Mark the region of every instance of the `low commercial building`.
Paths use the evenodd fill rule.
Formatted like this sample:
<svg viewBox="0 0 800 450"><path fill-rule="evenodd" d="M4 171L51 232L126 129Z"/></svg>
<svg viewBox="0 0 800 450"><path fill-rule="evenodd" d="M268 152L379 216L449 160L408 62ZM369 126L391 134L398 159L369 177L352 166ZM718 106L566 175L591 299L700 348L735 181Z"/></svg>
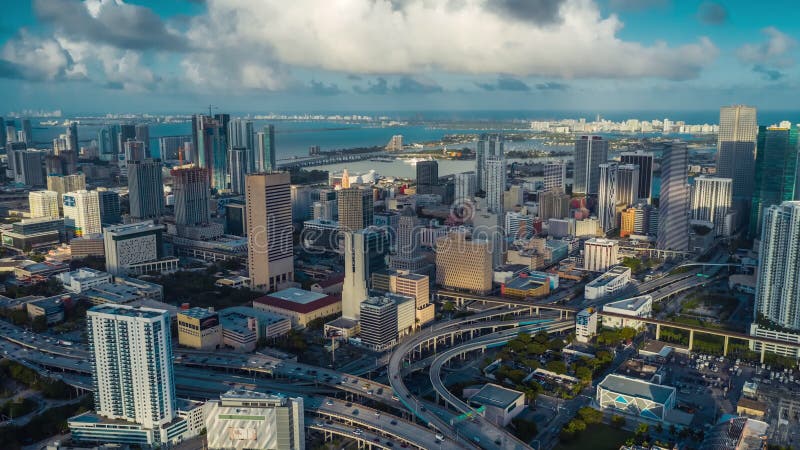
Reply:
<svg viewBox="0 0 800 450"><path fill-rule="evenodd" d="M596 396L596 402L601 408L614 410L656 421L665 421L669 413L675 408L676 400L676 391L674 387L660 385L620 375L609 374L597 385Z"/></svg>
<svg viewBox="0 0 800 450"><path fill-rule="evenodd" d="M49 277L69 270L69 265L63 263L48 261L44 261L46 262L34 263L14 268L14 277L19 281L26 282L34 282L43 281Z"/></svg>
<svg viewBox="0 0 800 450"><path fill-rule="evenodd" d="M587 308L577 313L576 318L576 339L578 342L587 343L597 334L597 312L595 308Z"/></svg>
<svg viewBox="0 0 800 450"><path fill-rule="evenodd" d="M123 443L141 448L159 448L168 443L174 445L198 435L201 429L191 429L186 419L177 416L172 422L158 428L150 428L138 423L104 417L91 411L69 418L67 422L73 441L91 443Z"/></svg>
<svg viewBox="0 0 800 450"><path fill-rule="evenodd" d="M219 401L213 400L205 404L205 425L209 450L248 449L300 450L305 450L304 410L302 397L291 398L281 395L272 395L251 391L237 390L221 394Z"/></svg>
<svg viewBox="0 0 800 450"><path fill-rule="evenodd" d="M613 295L625 288L629 284L631 277L631 268L620 266L616 266L611 269L585 286L585 299L590 300L599 299Z"/></svg>
<svg viewBox="0 0 800 450"><path fill-rule="evenodd" d="M105 246L102 234L92 234L90 235L85 235L79 238L73 239L70 242L71 259L81 259L89 257L105 257Z"/></svg>
<svg viewBox="0 0 800 450"><path fill-rule="evenodd" d="M328 295L296 288L288 288L253 300L253 307L258 310L280 315L289 318L294 328L305 328L311 321L342 313L341 297Z"/></svg>
<svg viewBox="0 0 800 450"><path fill-rule="evenodd" d="M132 278L118 276L114 277L114 281L94 285L88 289L81 292L81 294L91 305L112 304L130 304L134 302L145 300L150 300L160 302L163 297L163 287L157 284Z"/></svg>
<svg viewBox="0 0 800 450"><path fill-rule="evenodd" d="M219 320L222 325L224 345L239 351L251 351L255 349L259 340L277 338L291 331L291 320L285 317L248 307L238 306L224 309L219 312Z"/></svg>
<svg viewBox="0 0 800 450"><path fill-rule="evenodd" d="M523 271L507 282L501 285L501 293L503 296L516 298L539 297L548 295L558 287L558 276L550 273L534 271Z"/></svg>
<svg viewBox="0 0 800 450"><path fill-rule="evenodd" d="M643 328L646 324L636 318L650 318L652 313L652 296L648 295L644 295L608 303L603 306L602 313L611 313L629 316L624 318L604 315L602 319L602 323L604 327L620 329L627 327L633 328L637 330Z"/></svg>
<svg viewBox="0 0 800 450"><path fill-rule="evenodd" d="M752 323L750 329L750 336L764 337L787 342L796 344L800 343L800 332L791 332L774 330L760 326L756 323ZM750 341L750 351L762 352L762 346L764 351L769 352L776 353L783 356L800 359L800 349L792 346L769 343L763 343L754 341Z"/></svg>
<svg viewBox="0 0 800 450"><path fill-rule="evenodd" d="M764 418L767 412L768 408L766 403L748 398L742 397L737 403L736 413L740 415L760 419Z"/></svg>
<svg viewBox="0 0 800 450"><path fill-rule="evenodd" d="M767 447L767 441L769 425L765 422L745 417L733 417L721 421L705 433L704 440L699 446L699 450L726 450L730 449L741 450L762 450Z"/></svg>
<svg viewBox="0 0 800 450"><path fill-rule="evenodd" d="M65 307L71 304L72 300L72 296L68 295L59 295L36 300L29 301L25 305L27 313L30 319L34 319L38 317L45 317L48 325L58 323L64 320Z"/></svg>
<svg viewBox="0 0 800 450"><path fill-rule="evenodd" d="M112 278L111 274L91 268L80 268L74 271L57 274L54 278L58 279L62 284L65 290L74 293L79 294L98 285L111 282Z"/></svg>
<svg viewBox="0 0 800 450"><path fill-rule="evenodd" d="M250 278L242 276L232 276L228 277L221 278L215 281L215 286L220 287L238 288L249 287L250 282Z"/></svg>
<svg viewBox="0 0 800 450"><path fill-rule="evenodd" d="M23 252L28 252L34 249L45 247L54 246L66 241L66 236L64 223L64 219L58 218L40 217L42 218L24 219L11 225L11 229L2 231L2 246Z"/></svg>
<svg viewBox="0 0 800 450"><path fill-rule="evenodd" d="M503 387L492 383L488 383L482 386L470 387L464 389L463 394L467 400L468 404L476 408L484 408L483 414L486 419L498 426L502 427L506 426L519 414L525 409L525 394L521 392Z"/></svg>
<svg viewBox="0 0 800 450"><path fill-rule="evenodd" d="M218 314L213 310L196 307L190 309L180 310L177 317L178 339L180 345L196 349L209 350L217 349L222 345L223 341L222 337L223 333Z"/></svg>

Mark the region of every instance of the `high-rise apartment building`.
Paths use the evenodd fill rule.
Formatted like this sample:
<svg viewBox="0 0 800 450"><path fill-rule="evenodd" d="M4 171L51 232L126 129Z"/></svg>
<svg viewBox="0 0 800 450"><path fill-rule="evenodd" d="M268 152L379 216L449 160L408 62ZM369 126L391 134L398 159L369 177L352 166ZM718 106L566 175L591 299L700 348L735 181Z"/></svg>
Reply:
<svg viewBox="0 0 800 450"><path fill-rule="evenodd" d="M239 118L235 118L230 121L228 125L228 144L231 149L239 148L243 150L244 155L243 157L246 162L244 169L244 174L256 172L256 159L255 155L256 149L255 135L253 127L253 122L249 120Z"/></svg>
<svg viewBox="0 0 800 450"><path fill-rule="evenodd" d="M229 150L229 157L228 166L230 182L230 191L236 194L240 194L244 192L245 188L245 175L248 173L247 168L248 164L247 159L247 149L243 147L234 147Z"/></svg>
<svg viewBox="0 0 800 450"><path fill-rule="evenodd" d="M504 138L502 134L482 134L477 142L476 149L476 179L477 187L482 191L486 191L485 165L488 157L493 157L504 158Z"/></svg>
<svg viewBox="0 0 800 450"><path fill-rule="evenodd" d="M163 160L176 160L189 161L192 155L184 152L185 144L187 143L191 144L192 140L191 136L187 135L188 136L165 136L158 138L159 146L159 157Z"/></svg>
<svg viewBox="0 0 800 450"><path fill-rule="evenodd" d="M150 139L149 126L146 124L135 124L135 140L140 142L143 144L144 152L145 157L152 157L151 152L150 143Z"/></svg>
<svg viewBox="0 0 800 450"><path fill-rule="evenodd" d="M753 192L756 157L756 144L758 128L756 108L742 105L721 107L717 145L716 177L732 179L732 196L736 199L750 201Z"/></svg>
<svg viewBox="0 0 800 450"><path fill-rule="evenodd" d="M59 204L58 193L50 190L44 190L42 191L33 191L29 193L29 205L31 218L39 218L43 217L56 218L60 218L59 209Z"/></svg>
<svg viewBox="0 0 800 450"><path fill-rule="evenodd" d="M22 131L23 133L23 140L27 145L32 146L34 142L33 137L33 131L32 124L30 119L25 118L21 120Z"/></svg>
<svg viewBox="0 0 800 450"><path fill-rule="evenodd" d="M236 390L221 394L219 400L212 400L207 403L205 418L206 437L209 450L226 449L263 449L286 450L305 450L304 402L302 397L290 397L251 391Z"/></svg>
<svg viewBox="0 0 800 450"><path fill-rule="evenodd" d="M288 172L250 174L246 176L246 222L248 237L248 268L252 288L261 291L274 291L284 284L294 280L293 263L292 216L290 186L290 176Z"/></svg>
<svg viewBox="0 0 800 450"><path fill-rule="evenodd" d="M80 149L79 145L78 132L78 123L74 121L70 122L66 130L67 142L67 150L75 151L77 153Z"/></svg>
<svg viewBox="0 0 800 450"><path fill-rule="evenodd" d="M373 193L371 188L367 187L350 187L337 191L339 225L341 230L348 231L356 231L370 226L373 222Z"/></svg>
<svg viewBox="0 0 800 450"><path fill-rule="evenodd" d="M360 337L363 343L373 349L378 351L382 351L390 348L396 343L398 334L398 306L396 302L388 296L381 296L379 297L369 297L359 304L360 314L359 318L360 328Z"/></svg>
<svg viewBox="0 0 800 450"><path fill-rule="evenodd" d="M401 211L398 221L396 232L395 252L390 258L390 267L399 270L417 271L425 265L425 259L422 253L421 246L421 240L419 224L413 208L407 206Z"/></svg>
<svg viewBox="0 0 800 450"><path fill-rule="evenodd" d="M585 194L592 195L598 193L599 186L600 170L599 166L607 161L608 157L608 142L600 136L590 135L584 135L575 141L575 163L573 189L573 194Z"/></svg>
<svg viewBox="0 0 800 450"><path fill-rule="evenodd" d="M26 185L36 187L43 187L46 183L43 165L44 156L43 152L36 150L13 150L14 164L14 181Z"/></svg>
<svg viewBox="0 0 800 450"><path fill-rule="evenodd" d="M619 242L615 240L599 238L593 238L588 240L584 244L584 269L595 272L604 272L618 263Z"/></svg>
<svg viewBox="0 0 800 450"><path fill-rule="evenodd" d="M58 200L60 206L61 204L61 197L64 193L77 191L86 189L86 183L85 174L80 173L69 175L47 175L47 187L49 191L53 191L58 193Z"/></svg>
<svg viewBox="0 0 800 450"><path fill-rule="evenodd" d="M543 174L543 190L546 191L556 190L565 191L566 172L567 164L563 161L556 162L544 163Z"/></svg>
<svg viewBox="0 0 800 450"><path fill-rule="evenodd" d="M570 200L570 196L560 191L547 191L539 194L539 218L544 221L555 218L556 219L563 219L569 215Z"/></svg>
<svg viewBox="0 0 800 450"><path fill-rule="evenodd" d="M705 225L713 229L717 236L731 233L730 227L726 227L726 220L732 204L732 180L728 178L702 176L695 178L692 190L692 198L690 216L691 223Z"/></svg>
<svg viewBox="0 0 800 450"><path fill-rule="evenodd" d="M632 164L639 167L638 200L643 202L650 203L652 196L653 170L653 162L654 158L652 153L641 151L635 152L623 152L621 155L621 164Z"/></svg>
<svg viewBox="0 0 800 450"><path fill-rule="evenodd" d="M755 300L755 312L777 325L793 330L800 330L800 201L789 201L767 207L764 212Z"/></svg>
<svg viewBox="0 0 800 450"><path fill-rule="evenodd" d="M681 251L687 251L689 247L688 236L688 219L690 204L690 199L688 185L688 154L686 142L673 141L667 144L662 154L661 171L661 182L659 204L659 225L656 245L658 249Z"/></svg>
<svg viewBox="0 0 800 450"><path fill-rule="evenodd" d="M195 154L191 159L201 168L207 168L212 189L221 190L227 188L227 155L226 138L227 130L223 130L223 126L217 119L203 115L193 116L193 147Z"/></svg>
<svg viewBox="0 0 800 450"><path fill-rule="evenodd" d="M162 173L162 165L160 159L146 159L139 161L129 160L127 166L130 210L130 216L135 219L157 219L162 216L164 204L164 193Z"/></svg>
<svg viewBox="0 0 800 450"><path fill-rule="evenodd" d="M130 140L135 142L136 138L135 124L121 124L116 126L117 132L117 147L116 145L117 154L116 159L118 164L125 164L126 160L124 148L125 148L125 143Z"/></svg>
<svg viewBox="0 0 800 450"><path fill-rule="evenodd" d="M171 333L171 320L167 311L109 304L92 307L87 313L87 326L89 349L92 360L95 409L98 414L107 418L134 422L150 429L160 428L172 422L176 415L176 402L172 356Z"/></svg>
<svg viewBox="0 0 800 450"><path fill-rule="evenodd" d="M267 172L277 170L276 156L275 133L274 125L267 125L256 135L255 160L255 171L262 171Z"/></svg>
<svg viewBox="0 0 800 450"><path fill-rule="evenodd" d="M491 155L486 158L484 175L485 181L486 204L488 211L502 216L504 208L504 194L506 186L506 160L502 155L498 156Z"/></svg>
<svg viewBox="0 0 800 450"><path fill-rule="evenodd" d="M210 211L209 207L210 191L207 169L196 167L183 167L171 170L173 185L175 220L177 226L199 226L210 223Z"/></svg>
<svg viewBox="0 0 800 450"><path fill-rule="evenodd" d="M456 202L463 203L464 199L468 199L472 197L478 189L477 186L476 172L465 172L463 173L454 174L454 197Z"/></svg>
<svg viewBox="0 0 800 450"><path fill-rule="evenodd" d="M604 163L599 165L600 171L600 176L598 186L598 216L599 226L603 233L607 233L617 227L616 213L618 178L618 163Z"/></svg>
<svg viewBox="0 0 800 450"><path fill-rule="evenodd" d="M481 294L485 294L491 291L493 274L492 249L489 240L473 239L464 231L452 231L446 236L436 239L436 283L442 287L460 289Z"/></svg>
<svg viewBox="0 0 800 450"><path fill-rule="evenodd" d="M793 200L800 189L797 185L800 180L798 176L798 127L763 126L759 128L758 145L755 173L755 185L753 191L749 234L752 239L761 235L761 228L763 220L763 211L770 206Z"/></svg>
<svg viewBox="0 0 800 450"><path fill-rule="evenodd" d="M102 233L98 191L91 191L81 190L66 193L62 196L65 225L73 227L76 236L81 236Z"/></svg>

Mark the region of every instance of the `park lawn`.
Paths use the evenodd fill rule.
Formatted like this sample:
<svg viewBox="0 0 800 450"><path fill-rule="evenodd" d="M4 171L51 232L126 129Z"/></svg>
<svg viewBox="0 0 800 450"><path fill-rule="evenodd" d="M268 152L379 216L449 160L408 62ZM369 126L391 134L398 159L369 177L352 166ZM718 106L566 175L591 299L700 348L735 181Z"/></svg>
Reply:
<svg viewBox="0 0 800 450"><path fill-rule="evenodd" d="M618 429L605 424L590 424L584 431L580 433L573 439L567 442L561 442L554 448L557 450L618 450L633 433Z"/></svg>

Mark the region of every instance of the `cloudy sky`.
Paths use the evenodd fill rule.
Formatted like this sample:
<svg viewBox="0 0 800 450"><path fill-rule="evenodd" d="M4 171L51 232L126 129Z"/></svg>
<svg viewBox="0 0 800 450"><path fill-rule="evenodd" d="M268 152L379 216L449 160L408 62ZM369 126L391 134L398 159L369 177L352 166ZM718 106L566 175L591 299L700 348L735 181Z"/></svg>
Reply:
<svg viewBox="0 0 800 450"><path fill-rule="evenodd" d="M234 112L445 110L709 110L722 104L747 103L771 110L794 109L800 100L797 63L800 15L793 1L769 1L769 8L754 1L632 0L204 0L16 0L4 2L0 23L0 112L30 108L59 108L68 113L128 112L194 112L211 103Z"/></svg>

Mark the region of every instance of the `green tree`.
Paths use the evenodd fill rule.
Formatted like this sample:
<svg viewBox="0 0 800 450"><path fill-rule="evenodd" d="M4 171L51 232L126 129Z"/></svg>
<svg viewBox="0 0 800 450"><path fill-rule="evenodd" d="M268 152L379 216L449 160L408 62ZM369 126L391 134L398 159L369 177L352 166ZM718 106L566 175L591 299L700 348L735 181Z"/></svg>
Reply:
<svg viewBox="0 0 800 450"><path fill-rule="evenodd" d="M546 365L546 369L552 372L559 374L566 374L566 365L563 361L557 360L553 361L549 361Z"/></svg>
<svg viewBox="0 0 800 450"><path fill-rule="evenodd" d="M575 373L576 377L580 378L581 380L588 381L592 379L592 372L589 368L582 366L575 368Z"/></svg>
<svg viewBox="0 0 800 450"><path fill-rule="evenodd" d="M625 426L626 420L623 416L617 415L613 415L611 421L611 425L615 428L621 428Z"/></svg>
<svg viewBox="0 0 800 450"><path fill-rule="evenodd" d="M581 420L587 424L587 425L592 424L601 423L603 418L603 413L593 408L587 406L579 409L578 414Z"/></svg>

